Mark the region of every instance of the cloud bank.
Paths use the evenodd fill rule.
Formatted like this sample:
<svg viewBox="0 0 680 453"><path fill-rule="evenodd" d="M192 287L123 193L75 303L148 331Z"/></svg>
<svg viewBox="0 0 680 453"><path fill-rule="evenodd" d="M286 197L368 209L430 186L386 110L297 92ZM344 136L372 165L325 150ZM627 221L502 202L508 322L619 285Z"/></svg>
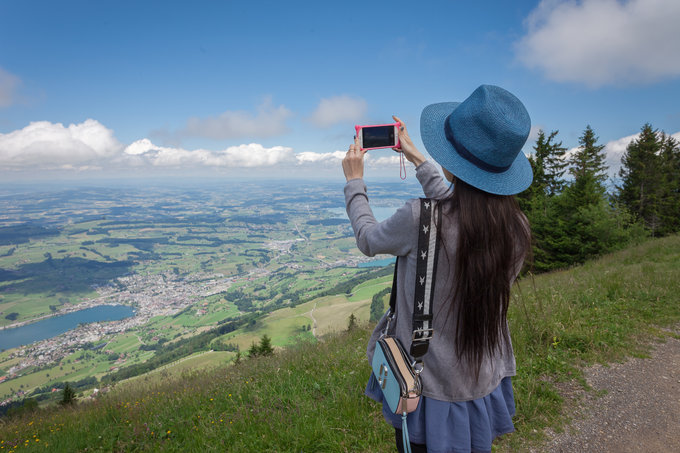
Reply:
<svg viewBox="0 0 680 453"><path fill-rule="evenodd" d="M31 123L24 128L5 134L0 134L0 168L11 169L35 168L46 169L90 169L98 166L122 151L123 146L115 137L112 130L108 129L95 120L89 119L79 124L72 124L67 127L60 123L55 124L44 121Z"/></svg>
<svg viewBox="0 0 680 453"><path fill-rule="evenodd" d="M321 99L316 109L308 119L314 124L320 127L329 127L336 124L348 122L359 122L364 116L367 110L367 102L361 98L344 95Z"/></svg>
<svg viewBox="0 0 680 453"><path fill-rule="evenodd" d="M8 72L1 67L0 68L0 108L8 107L16 102L16 92L21 83L20 79L16 76Z"/></svg>
<svg viewBox="0 0 680 453"><path fill-rule="evenodd" d="M114 132L94 119L89 119L81 123L65 126L61 123L33 122L24 128L0 135L0 171L30 171L53 170L71 172L99 172L106 171L123 174L131 170L152 171L170 169L199 171L211 168L234 169L250 169L283 166L294 173L296 168L303 170L338 168L347 151L319 152L306 151L295 153L292 147L280 146L266 147L257 143L242 144L219 150L196 149L190 150L179 147L158 146L146 137L125 146L115 137ZM630 142L640 135L636 134L609 141L605 146L610 177L614 177L618 174L621 158ZM389 150L366 153L366 167L378 169L397 168L400 163L399 155ZM680 131L671 135L680 142ZM577 148L572 148L567 154L572 152Z"/></svg>
<svg viewBox="0 0 680 453"><path fill-rule="evenodd" d="M567 0L543 0L526 20L527 34L516 45L517 57L526 66L542 71L548 79L560 82L577 82L592 87L638 83L647 83L680 76L680 2L676 0Z"/></svg>
<svg viewBox="0 0 680 453"><path fill-rule="evenodd" d="M153 171L166 169L199 170L210 168L239 169L264 168L283 165L289 168L304 167L308 169L338 167L346 152L340 151L322 153L307 151L295 154L292 147L280 146L266 147L257 143L242 144L219 150L195 149L191 150L178 147L158 146L146 137L126 146L117 140L113 131L95 120L89 119L81 123L65 126L61 123L33 122L24 128L5 134L0 134L0 171L65 171L69 172L100 171L123 173L129 170ZM380 157L366 155L367 166L385 166L399 164L398 156Z"/></svg>
<svg viewBox="0 0 680 453"><path fill-rule="evenodd" d="M346 151L337 151L325 153L307 152L303 152L295 154L296 161L299 165L312 164L326 166L332 166L339 167L346 154ZM398 155L381 156L379 151L373 151L374 155L369 153L365 154L365 166L376 168L397 166L401 163ZM393 151L385 150L387 152L393 153Z"/></svg>
<svg viewBox="0 0 680 453"><path fill-rule="evenodd" d="M287 162L294 162L294 157L292 148L277 146L266 148L257 143L245 144L229 147L223 150L213 151L203 149L187 150L180 148L164 147L155 145L147 138L136 141L124 149L124 156L119 156L118 161L129 163L136 166L148 164L154 167L209 167L242 168L265 167Z"/></svg>

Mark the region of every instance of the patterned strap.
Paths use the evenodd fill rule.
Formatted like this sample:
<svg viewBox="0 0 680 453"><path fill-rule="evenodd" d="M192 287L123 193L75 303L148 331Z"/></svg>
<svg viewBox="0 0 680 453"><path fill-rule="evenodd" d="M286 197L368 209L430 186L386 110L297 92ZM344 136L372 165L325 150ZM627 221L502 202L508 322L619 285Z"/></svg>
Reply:
<svg viewBox="0 0 680 453"><path fill-rule="evenodd" d="M435 280L439 248L439 237L437 229L441 222L441 206L431 199L421 198L420 220L418 246L418 251L414 297L413 328L413 333L410 353L416 360L427 353L429 346L429 341L433 335L433 308Z"/></svg>
<svg viewBox="0 0 680 453"><path fill-rule="evenodd" d="M410 355L417 360L427 353L429 346L429 341L433 335L432 323L433 317L432 312L437 262L439 250L439 239L436 226L441 225L441 206L431 199L421 198L420 221L419 229L418 250L413 318L413 332ZM390 316L396 316L396 302L397 280L399 257L397 258L390 297Z"/></svg>

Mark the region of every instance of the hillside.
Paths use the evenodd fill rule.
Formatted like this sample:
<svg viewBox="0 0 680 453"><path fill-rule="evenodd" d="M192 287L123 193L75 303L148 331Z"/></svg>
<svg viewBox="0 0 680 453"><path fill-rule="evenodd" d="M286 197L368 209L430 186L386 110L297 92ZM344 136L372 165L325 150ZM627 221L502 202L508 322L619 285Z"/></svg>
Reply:
<svg viewBox="0 0 680 453"><path fill-rule="evenodd" d="M162 381L140 378L93 400L70 407L41 410L3 421L0 425L0 448L9 451L392 451L393 435L380 415L380 408L362 395L369 371L364 352L370 327L364 326L347 333L330 335L318 343L304 342L267 358L244 360L238 365L176 375L166 374ZM590 363L615 361L630 355L645 355L645 341L652 337L662 338L666 333L657 327L680 321L680 235L646 242L575 268L524 279L514 293L509 315L519 374L514 380L518 413L515 419L517 432L499 441L498 450L520 451L540 437L544 427L558 426L566 420L556 382L571 381L583 383L581 367Z"/></svg>

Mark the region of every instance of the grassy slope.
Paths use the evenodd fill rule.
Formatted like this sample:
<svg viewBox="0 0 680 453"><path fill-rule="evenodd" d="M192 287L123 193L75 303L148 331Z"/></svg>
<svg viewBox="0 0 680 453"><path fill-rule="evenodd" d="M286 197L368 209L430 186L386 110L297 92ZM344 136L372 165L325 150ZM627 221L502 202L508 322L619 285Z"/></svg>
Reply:
<svg viewBox="0 0 680 453"><path fill-rule="evenodd" d="M70 408L44 411L0 423L0 437L7 452L16 444L21 451L333 451L393 451L393 434L381 418L380 409L361 394L369 373L364 352L369 329L363 327L351 333L334 335L319 344L304 343L269 358L248 360L235 367L220 367L209 371L185 373L160 383L156 380L140 381L120 387L93 403ZM596 361L606 362L645 353L644 340L665 335L658 327L680 322L680 235L649 242L566 271L525 279L515 294L509 316L519 373L514 380L517 406L516 433L501 440L495 450L522 451L547 426L557 426L564 421L561 399L553 382L582 378L578 367Z"/></svg>

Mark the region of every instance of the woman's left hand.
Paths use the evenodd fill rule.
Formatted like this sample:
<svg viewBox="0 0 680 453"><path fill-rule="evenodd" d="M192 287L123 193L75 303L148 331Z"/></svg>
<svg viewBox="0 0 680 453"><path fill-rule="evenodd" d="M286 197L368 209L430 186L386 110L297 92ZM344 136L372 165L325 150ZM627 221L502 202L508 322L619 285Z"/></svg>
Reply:
<svg viewBox="0 0 680 453"><path fill-rule="evenodd" d="M354 144L350 145L348 152L342 162L343 169L347 182L352 179L363 178L364 168L364 155L367 151L361 149L358 138L355 137Z"/></svg>

